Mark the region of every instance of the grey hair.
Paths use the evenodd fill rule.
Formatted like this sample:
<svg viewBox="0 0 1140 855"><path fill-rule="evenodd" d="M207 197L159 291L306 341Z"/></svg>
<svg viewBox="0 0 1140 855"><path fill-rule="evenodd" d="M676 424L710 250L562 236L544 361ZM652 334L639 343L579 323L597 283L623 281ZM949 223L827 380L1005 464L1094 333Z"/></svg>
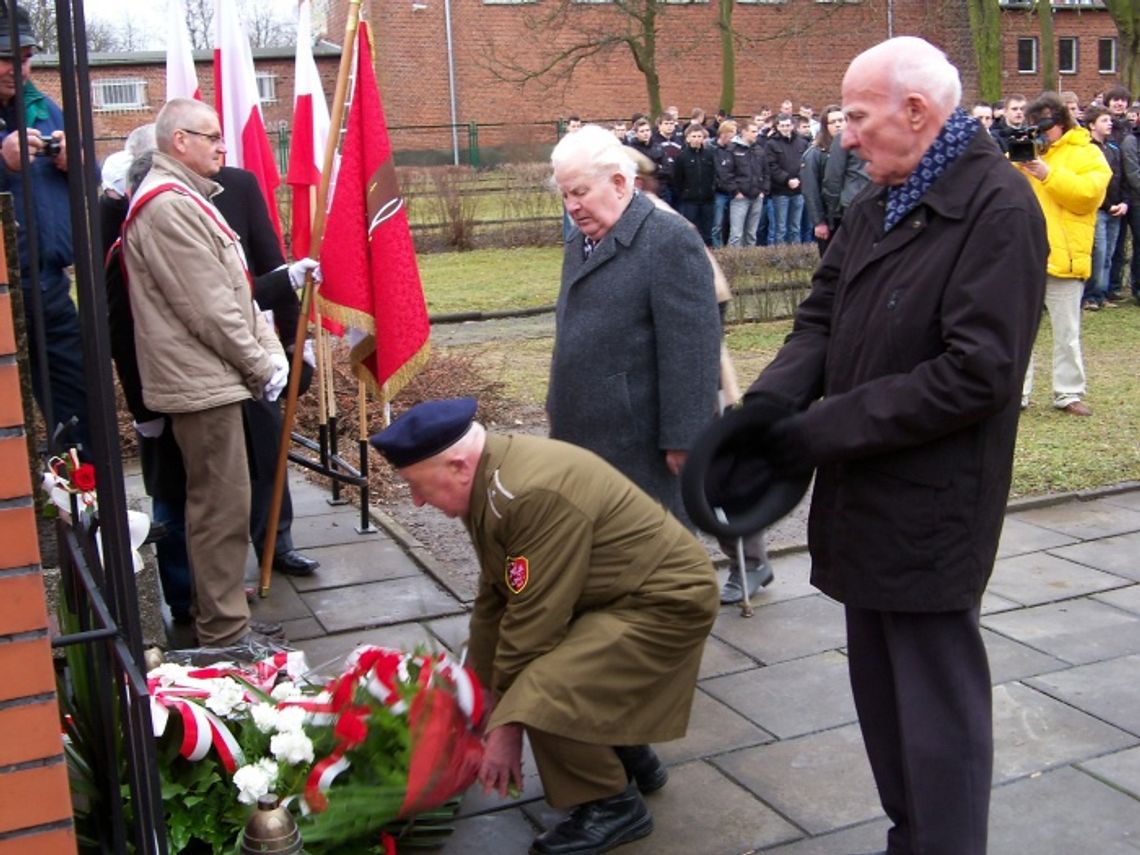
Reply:
<svg viewBox="0 0 1140 855"><path fill-rule="evenodd" d="M126 172L126 187L129 194L133 196L153 165L154 149L148 149L133 159Z"/></svg>
<svg viewBox="0 0 1140 855"><path fill-rule="evenodd" d="M155 139L158 150L168 154L172 150L173 135L189 117L197 113L207 113L211 115L216 115L215 111L208 105L198 100L186 98L175 98L166 102L157 115L155 123Z"/></svg>
<svg viewBox="0 0 1140 855"><path fill-rule="evenodd" d="M123 148L133 157L137 157L146 151L156 148L156 127L154 122L135 127L128 135Z"/></svg>
<svg viewBox="0 0 1140 855"><path fill-rule="evenodd" d="M897 97L901 100L909 93L916 92L926 96L939 108L948 115L957 107L961 99L962 86L958 71L943 51L924 39L913 36L900 36L885 41L867 50L861 57L876 55L885 62L887 76Z"/></svg>
<svg viewBox="0 0 1140 855"><path fill-rule="evenodd" d="M566 135L554 148L551 155L551 164L555 173L565 169L580 168L592 178L607 177L620 172L631 186L637 174L637 167L626 146L619 142L612 131L595 124L586 124L575 133Z"/></svg>

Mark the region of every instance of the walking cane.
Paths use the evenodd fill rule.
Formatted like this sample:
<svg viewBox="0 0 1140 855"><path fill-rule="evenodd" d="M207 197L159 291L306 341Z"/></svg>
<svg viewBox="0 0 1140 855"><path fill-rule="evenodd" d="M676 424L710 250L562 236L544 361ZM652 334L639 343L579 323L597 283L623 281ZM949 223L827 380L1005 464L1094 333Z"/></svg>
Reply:
<svg viewBox="0 0 1140 855"><path fill-rule="evenodd" d="M745 552L743 536L737 538L737 558L742 592L741 611L741 617L746 618L752 617L754 613L750 600L750 594L746 576Z"/></svg>

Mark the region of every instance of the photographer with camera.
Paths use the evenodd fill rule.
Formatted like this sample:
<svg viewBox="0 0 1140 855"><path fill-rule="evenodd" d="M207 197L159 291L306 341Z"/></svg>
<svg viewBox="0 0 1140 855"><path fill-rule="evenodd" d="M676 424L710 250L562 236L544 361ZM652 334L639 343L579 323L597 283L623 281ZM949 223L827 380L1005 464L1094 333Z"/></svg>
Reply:
<svg viewBox="0 0 1140 855"><path fill-rule="evenodd" d="M1091 410L1081 400L1087 388L1080 343L1081 302L1084 282L1092 272L1091 258L1097 213L1113 174L1103 154L1092 142L1089 132L1077 124L1056 92L1044 92L1027 107L1027 118L1036 131L1032 136L1038 157L1015 164L1027 177L1045 216L1049 246L1045 301L1053 331L1053 406L1062 412L1078 416L1091 416ZM1022 409L1028 406L1032 389L1034 364L1032 358L1023 385Z"/></svg>
<svg viewBox="0 0 1140 855"><path fill-rule="evenodd" d="M79 318L70 294L71 283L65 271L73 262L72 240L67 179L67 155L62 110L30 81L31 59L38 46L27 11L18 6L13 34L7 14L0 11L0 119L3 123L0 133L0 192L12 192L18 223L18 250L33 390L41 411L47 394L55 423L65 423L75 416L76 425L68 439L73 443L86 443L87 413ZM38 274L49 377L49 390L41 387L30 291L33 285L26 224L21 152L26 146L31 177L31 204L35 209ZM15 63L19 62L23 90L16 92ZM22 110L27 133L18 133L18 110ZM55 427L48 424L49 436Z"/></svg>

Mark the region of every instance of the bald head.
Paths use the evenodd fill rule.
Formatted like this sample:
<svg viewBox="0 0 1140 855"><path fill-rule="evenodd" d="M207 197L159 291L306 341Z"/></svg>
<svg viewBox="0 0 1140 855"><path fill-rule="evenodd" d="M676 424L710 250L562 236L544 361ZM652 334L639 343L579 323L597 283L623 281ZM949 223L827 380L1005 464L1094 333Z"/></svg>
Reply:
<svg viewBox="0 0 1140 855"><path fill-rule="evenodd" d="M942 52L926 41L915 37L899 37L880 43L857 56L849 66L842 83L843 109L849 120L843 135L843 147L856 151L867 163L867 174L878 184L897 185L905 182L958 104L962 90L958 73Z"/></svg>
<svg viewBox="0 0 1140 855"><path fill-rule="evenodd" d="M177 160L194 172L204 177L210 177L217 174L223 164L226 146L221 134L219 118L214 109L195 99L175 98L167 102L158 113L155 124L155 143L159 151Z"/></svg>

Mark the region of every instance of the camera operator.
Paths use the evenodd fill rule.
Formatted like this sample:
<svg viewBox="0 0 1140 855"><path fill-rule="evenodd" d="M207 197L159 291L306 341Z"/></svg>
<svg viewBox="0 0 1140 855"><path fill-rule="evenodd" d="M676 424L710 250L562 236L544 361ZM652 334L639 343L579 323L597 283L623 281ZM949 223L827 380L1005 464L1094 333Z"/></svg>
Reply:
<svg viewBox="0 0 1140 855"><path fill-rule="evenodd" d="M1113 174L1101 151L1093 144L1088 130L1078 126L1056 92L1044 92L1025 109L1030 123L1037 128L1038 158L1015 165L1025 174L1045 215L1049 247L1045 303L1053 329L1053 406L1062 412L1079 416L1091 416L1091 410L1081 400L1087 388L1080 343L1081 302L1084 282L1092 272L1091 257L1097 212ZM1023 385L1022 408L1029 406L1034 367L1032 358Z"/></svg>
<svg viewBox="0 0 1140 855"><path fill-rule="evenodd" d="M991 134L1003 152L1008 154L1009 146L1009 137L1019 135L1026 130L1025 122L1026 96L1019 94L1009 94L1005 101L1002 118L995 117L990 129Z"/></svg>
<svg viewBox="0 0 1140 855"><path fill-rule="evenodd" d="M50 396L53 420L57 423L78 419L69 441L82 444L86 441L87 414L79 318L70 294L71 283L65 271L73 262L73 256L67 178L67 151L63 131L63 116L59 106L41 92L30 80L32 56L38 46L27 10L17 6L14 34L10 31L7 13L0 10L0 115L5 127L0 132L0 192L12 192L18 225L18 249L34 393L42 411L46 394ZM23 183L21 179L21 150L26 146L31 177L31 203L35 209L38 270L50 388L42 389L29 291L33 285L25 224ZM27 133L20 138L17 109L22 109ZM15 63L19 61L23 91L16 92ZM49 436L55 425L48 425Z"/></svg>

